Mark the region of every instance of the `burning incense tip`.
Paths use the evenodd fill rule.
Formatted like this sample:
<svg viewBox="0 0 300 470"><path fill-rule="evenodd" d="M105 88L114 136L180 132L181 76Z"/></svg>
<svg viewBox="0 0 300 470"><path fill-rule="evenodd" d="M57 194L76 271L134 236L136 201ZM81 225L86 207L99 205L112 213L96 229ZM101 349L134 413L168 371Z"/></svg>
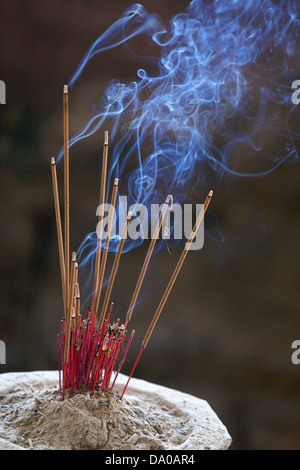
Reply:
<svg viewBox="0 0 300 470"><path fill-rule="evenodd" d="M53 157L51 157L51 165L55 165L56 161L55 163L55 158Z"/></svg>
<svg viewBox="0 0 300 470"><path fill-rule="evenodd" d="M130 220L132 216L132 212L130 212L132 211L128 212L127 220Z"/></svg>
<svg viewBox="0 0 300 470"><path fill-rule="evenodd" d="M104 145L107 146L108 146L108 131L105 131L104 134Z"/></svg>
<svg viewBox="0 0 300 470"><path fill-rule="evenodd" d="M119 180L120 179L116 178L115 177L114 186L118 186Z"/></svg>
<svg viewBox="0 0 300 470"><path fill-rule="evenodd" d="M79 283L76 283L75 286L75 296L76 298L80 298L80 292Z"/></svg>
<svg viewBox="0 0 300 470"><path fill-rule="evenodd" d="M64 91L63 89L64 93L64 94L68 94L68 85L64 85Z"/></svg>
<svg viewBox="0 0 300 470"><path fill-rule="evenodd" d="M213 190L210 190L209 194L207 195L210 197L214 196L213 195Z"/></svg>
<svg viewBox="0 0 300 470"><path fill-rule="evenodd" d="M168 195L165 201L165 205L166 204L170 205L170 210L172 209L173 203L173 197L172 195Z"/></svg>
<svg viewBox="0 0 300 470"><path fill-rule="evenodd" d="M76 252L72 252L72 262L76 262ZM76 264L75 267L76 269ZM78 268L78 265L77 266Z"/></svg>

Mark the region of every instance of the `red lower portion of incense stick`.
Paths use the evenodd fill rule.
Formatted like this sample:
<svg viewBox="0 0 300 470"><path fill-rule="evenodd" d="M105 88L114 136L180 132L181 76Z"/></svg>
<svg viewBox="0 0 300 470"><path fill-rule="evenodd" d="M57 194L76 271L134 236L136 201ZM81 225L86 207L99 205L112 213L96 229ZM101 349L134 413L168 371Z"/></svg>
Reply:
<svg viewBox="0 0 300 470"><path fill-rule="evenodd" d="M135 331L132 332L127 345L124 353L120 363L119 367L117 371L111 387L113 390L116 381L121 369L124 362L129 348L132 341L133 337L135 333Z"/></svg>
<svg viewBox="0 0 300 470"><path fill-rule="evenodd" d="M124 325L119 326L119 322L110 325L109 321L113 306L112 304L107 318L104 322L101 331L96 330L96 315L88 311L86 319L82 322L80 318L78 325L72 323L70 335L66 335L66 325L63 319L61 329L61 340L58 339L59 378L62 370L62 385L60 381L60 390L62 390L62 399L64 399L67 390L72 394L76 391L90 390L92 395L97 387L102 391L108 389L117 359L126 337L126 333ZM69 338L67 361L62 363L63 351L65 347L66 338ZM125 352L126 353L131 342L133 334L130 339ZM121 365L122 365L125 357L122 358ZM118 374L120 369L119 365Z"/></svg>
<svg viewBox="0 0 300 470"><path fill-rule="evenodd" d="M137 358L133 366L132 370L125 386L121 396L120 400L122 400L128 386L130 379L131 379L137 364L144 349L144 347L142 346L139 353Z"/></svg>

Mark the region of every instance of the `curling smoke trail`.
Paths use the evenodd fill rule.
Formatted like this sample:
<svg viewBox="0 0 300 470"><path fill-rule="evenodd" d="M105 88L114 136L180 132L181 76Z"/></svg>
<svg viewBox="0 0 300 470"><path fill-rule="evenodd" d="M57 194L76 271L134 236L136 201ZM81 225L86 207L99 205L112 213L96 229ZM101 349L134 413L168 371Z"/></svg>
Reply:
<svg viewBox="0 0 300 470"><path fill-rule="evenodd" d="M140 203L149 206L152 202L163 201L166 194L173 194L177 203L184 202L185 195L210 183L209 179L222 177L226 173L242 176L256 176L266 174L287 160L298 156L294 142L300 136L289 128L288 121L292 111L290 86L295 76L293 66L300 40L299 2L295 0L217 0L211 1L193 0L184 13L175 16L166 28L157 15L148 13L142 5L136 4L126 10L120 18L92 44L80 63L69 83L70 87L74 87L92 58L101 53L126 43L130 39L139 35L147 35L161 50L161 57L152 60L157 72L151 74L144 69L137 69L137 79L123 84L115 78L108 84L90 119L70 140L70 146L98 131L110 130L110 172L126 183L129 203ZM245 174L232 165L232 156L240 152L242 145L241 159L249 153L259 155L269 162L262 172ZM274 155L261 139L261 131L267 132L269 141L273 134L281 134L287 144ZM89 234L81 247L84 252L88 245L96 247L96 238ZM127 240L125 250L131 249L141 241ZM115 250L117 245L112 242L111 249ZM64 155L61 149L58 160ZM281 122L285 115L285 125Z"/></svg>

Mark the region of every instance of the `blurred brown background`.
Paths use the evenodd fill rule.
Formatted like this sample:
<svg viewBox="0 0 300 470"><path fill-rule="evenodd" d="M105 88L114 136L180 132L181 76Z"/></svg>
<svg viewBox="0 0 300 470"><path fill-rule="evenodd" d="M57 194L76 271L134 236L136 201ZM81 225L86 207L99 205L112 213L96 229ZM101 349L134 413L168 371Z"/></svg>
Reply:
<svg viewBox="0 0 300 470"><path fill-rule="evenodd" d="M291 342L300 338L299 301L300 165L289 162L263 178L226 178L216 187L212 205L226 240L223 244L206 237L204 249L190 254L167 303L161 319L136 371L135 376L187 392L207 400L227 427L233 438L232 449L299 449L300 426L299 381L300 366L291 363ZM56 155L62 143L62 87L69 79L82 56L90 45L133 2L117 0L113 2L76 0L43 2L35 0L2 0L0 17L1 59L0 77L7 85L7 103L0 108L1 281L0 337L7 345L7 364L0 366L0 372L56 368L56 338L62 313L59 266L49 158ZM71 246L75 251L86 234L95 229L100 177L98 160L103 144L98 134L84 144L84 152L71 151ZM89 115L91 107L100 97L107 79L115 77L126 80L135 76L137 67L119 49L105 54L92 63L73 92L70 106L72 134L81 127ZM138 331L123 372L128 374L147 327L181 251L173 249L173 257L165 249L154 258L143 289L143 300L136 310L131 325ZM114 292L116 315L126 311L147 247L146 245L124 255ZM189 2L148 0L142 4L166 20L184 9ZM138 38L134 45L141 52L159 54L155 47L145 46ZM284 143L279 137L272 143L275 155ZM203 202L208 191L199 189L199 202ZM62 178L61 165L58 169L60 182Z"/></svg>

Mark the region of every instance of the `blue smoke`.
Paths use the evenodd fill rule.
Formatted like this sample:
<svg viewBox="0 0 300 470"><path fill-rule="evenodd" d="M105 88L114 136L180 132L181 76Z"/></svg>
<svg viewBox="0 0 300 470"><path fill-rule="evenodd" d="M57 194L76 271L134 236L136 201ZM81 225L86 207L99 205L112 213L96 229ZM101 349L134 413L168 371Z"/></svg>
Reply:
<svg viewBox="0 0 300 470"><path fill-rule="evenodd" d="M70 146L98 131L109 130L110 142L109 177L116 176L125 181L130 205L136 202L146 204L162 202L167 194L173 194L176 203L187 202L185 198L200 193L203 200L203 188L225 174L251 177L267 174L289 159L298 157L294 141L299 138L299 133L291 130L288 123L293 109L291 102L291 83L296 77L292 66L300 41L299 0L217 0L211 1L193 0L184 13L175 16L166 28L157 15L149 14L142 5L136 4L126 10L121 18L117 21L93 43L79 64L69 83L70 88L75 86L83 71L95 56L122 44L126 45L129 39L141 34L146 35L161 49L161 56L150 65L156 67L156 74L138 68L136 80L124 83L114 79L108 84L90 119L70 140ZM234 167L231 156L239 154L241 159L248 154L255 154L267 160L263 171L245 174ZM268 151L261 138L261 131L267 132L269 142L274 134L280 134L287 144L275 155ZM130 249L138 242L127 241L124 250ZM282 124L282 112L287 118ZM63 155L62 149L58 156L58 161ZM86 238L91 244L91 236Z"/></svg>

